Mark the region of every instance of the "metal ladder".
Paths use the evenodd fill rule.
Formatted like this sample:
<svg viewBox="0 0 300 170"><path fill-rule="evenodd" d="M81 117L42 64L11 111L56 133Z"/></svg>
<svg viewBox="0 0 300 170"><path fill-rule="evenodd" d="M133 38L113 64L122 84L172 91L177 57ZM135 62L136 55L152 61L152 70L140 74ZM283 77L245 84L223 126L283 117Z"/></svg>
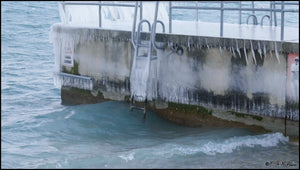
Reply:
<svg viewBox="0 0 300 170"><path fill-rule="evenodd" d="M161 23L163 28L163 32L165 32L165 30L164 25L162 21L157 20L158 6L158 2L156 2L155 16L155 20L153 24L152 23L152 28L151 30L151 25L149 21L144 19L140 20L138 26L137 34L137 38L135 41L135 30L137 13L138 3L137 1L136 4L134 18L133 28L131 36L133 46L134 46L135 50L132 67L130 81L132 82L133 78L131 77L138 78L142 78L138 76L137 77L137 72L141 71L145 71L146 68L148 71L146 70L146 74L143 80L140 80L145 82L147 82L143 84L144 86L144 96L140 94L133 94L132 89L131 90L131 97L130 108L131 112L134 109L142 110L144 114L144 119L146 115L147 96L147 93L149 81L149 76L151 61L157 59L157 56L153 56L152 51L153 51L153 47L162 49L165 47L161 47L155 44L156 26L157 21L160 25ZM146 23L148 26L149 31L151 32L150 37L150 41L149 39L147 43L142 43L141 36L142 23ZM144 107L142 107L134 105L134 98L137 97L140 101L143 100L144 102ZM143 48L146 49L148 53L140 54L139 55L139 50Z"/></svg>

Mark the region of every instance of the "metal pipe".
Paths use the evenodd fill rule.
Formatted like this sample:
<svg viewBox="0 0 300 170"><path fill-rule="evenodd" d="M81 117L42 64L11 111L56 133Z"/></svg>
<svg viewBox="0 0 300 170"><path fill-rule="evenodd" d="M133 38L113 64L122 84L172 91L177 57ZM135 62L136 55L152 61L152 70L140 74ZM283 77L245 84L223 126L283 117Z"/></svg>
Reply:
<svg viewBox="0 0 300 170"><path fill-rule="evenodd" d="M223 1L221 1L221 11L220 24L220 36L223 37L223 13L224 13L223 9L224 5Z"/></svg>
<svg viewBox="0 0 300 170"><path fill-rule="evenodd" d="M255 18L252 20L254 21L253 24L256 25L257 25L257 17L254 15L249 15L246 22L248 25L249 18L251 17Z"/></svg>
<svg viewBox="0 0 300 170"><path fill-rule="evenodd" d="M136 49L135 35L135 31L136 23L137 13L138 1L136 1L135 9L134 16L133 29L132 27L131 40L133 45Z"/></svg>
<svg viewBox="0 0 300 170"><path fill-rule="evenodd" d="M95 2L91 3L80 3L68 2L63 3L66 5L98 5L100 4ZM108 4L102 3L102 6L113 6L128 7L135 7L135 5L123 4Z"/></svg>
<svg viewBox="0 0 300 170"><path fill-rule="evenodd" d="M140 1L140 20L144 19L143 18L143 8L142 1Z"/></svg>
<svg viewBox="0 0 300 170"><path fill-rule="evenodd" d="M284 38L284 1L280 1L282 2L281 7L281 11L282 9L281 14L281 42Z"/></svg>
<svg viewBox="0 0 300 170"><path fill-rule="evenodd" d="M275 1L273 1L274 13L274 22L275 26L277 26L277 22L276 11L276 6Z"/></svg>
<svg viewBox="0 0 300 170"><path fill-rule="evenodd" d="M102 20L101 7L101 1L99 1L99 12L98 10L99 18L99 28L103 27L102 26Z"/></svg>
<svg viewBox="0 0 300 170"><path fill-rule="evenodd" d="M140 33L142 26L143 23L146 22L148 26L149 32L151 31L151 25L149 21L147 20L141 20L138 25L137 40L138 41L137 44L139 45L141 43L140 40Z"/></svg>
<svg viewBox="0 0 300 170"><path fill-rule="evenodd" d="M255 15L254 6L254 1L251 1L252 15ZM255 20L253 16L253 22L254 24L254 20Z"/></svg>
<svg viewBox="0 0 300 170"><path fill-rule="evenodd" d="M172 33L172 3L173 2L169 1L169 33Z"/></svg>
<svg viewBox="0 0 300 170"><path fill-rule="evenodd" d="M270 16L268 15L264 15L261 20L261 27L263 24L263 20L266 16L270 21Z"/></svg>
<svg viewBox="0 0 300 170"><path fill-rule="evenodd" d="M242 7L241 1L239 1L239 24L241 24L241 5Z"/></svg>
<svg viewBox="0 0 300 170"><path fill-rule="evenodd" d="M210 10L219 10L222 8L218 7L203 7L187 6L172 6L172 8L177 9L193 9ZM253 11L251 10L260 11L272 11L281 12L281 9L275 9L259 8L255 9L249 8L242 8L243 11ZM299 10L295 9L287 9L283 11L287 12L299 12ZM223 8L223 10L238 10L241 8L232 8L227 7Z"/></svg>
<svg viewBox="0 0 300 170"><path fill-rule="evenodd" d="M142 1L140 1L140 22L143 18L143 10ZM142 32L142 28L141 26L141 30Z"/></svg>
<svg viewBox="0 0 300 170"><path fill-rule="evenodd" d="M198 9L196 9L196 20L198 23ZM198 7L198 1L196 1L196 7Z"/></svg>
<svg viewBox="0 0 300 170"><path fill-rule="evenodd" d="M152 38L151 37L152 43L156 48L155 40L156 42L156 35L155 37L156 33L156 25L157 21L158 7L159 3L160 2L156 1L155 11L154 22L152 26L152 30L151 34Z"/></svg>
<svg viewBox="0 0 300 170"><path fill-rule="evenodd" d="M269 14L270 18L270 26L272 26L272 11L270 11L270 16ZM270 1L270 9L273 9L272 3L274 2Z"/></svg>

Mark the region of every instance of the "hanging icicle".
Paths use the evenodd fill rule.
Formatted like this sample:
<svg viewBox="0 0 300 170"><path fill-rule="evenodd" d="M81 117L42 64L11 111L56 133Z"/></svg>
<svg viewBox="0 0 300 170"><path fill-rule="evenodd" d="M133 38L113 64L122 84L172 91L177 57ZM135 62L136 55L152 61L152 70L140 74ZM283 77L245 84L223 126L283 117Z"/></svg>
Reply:
<svg viewBox="0 0 300 170"><path fill-rule="evenodd" d="M240 58L241 58L241 54L239 48L237 40L236 41L236 49L238 53Z"/></svg>
<svg viewBox="0 0 300 170"><path fill-rule="evenodd" d="M258 45L258 52L260 56L261 60L262 58L262 52L260 44L260 41L257 41Z"/></svg>
<svg viewBox="0 0 300 170"><path fill-rule="evenodd" d="M248 60L246 48L246 40L244 40L244 51L246 63L247 66L248 64Z"/></svg>
<svg viewBox="0 0 300 170"><path fill-rule="evenodd" d="M275 46L275 54L277 59L280 65L279 53L278 55L277 45L276 42L274 42Z"/></svg>
<svg viewBox="0 0 300 170"><path fill-rule="evenodd" d="M263 42L263 45L264 57L268 57L265 55L267 54L265 42Z"/></svg>
<svg viewBox="0 0 300 170"><path fill-rule="evenodd" d="M252 40L250 40L251 49L252 55L252 56L254 60L255 65L257 65L255 55L255 53L253 49Z"/></svg>

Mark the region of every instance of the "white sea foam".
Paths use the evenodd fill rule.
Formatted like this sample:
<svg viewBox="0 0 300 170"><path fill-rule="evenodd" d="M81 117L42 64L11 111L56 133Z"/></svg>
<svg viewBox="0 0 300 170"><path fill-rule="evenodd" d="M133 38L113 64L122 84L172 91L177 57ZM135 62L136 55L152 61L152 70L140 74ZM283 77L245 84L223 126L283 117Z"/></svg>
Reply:
<svg viewBox="0 0 300 170"><path fill-rule="evenodd" d="M189 155L199 153L204 153L208 155L215 155L219 153L223 154L224 153L231 153L235 151L233 150L237 150L242 147L247 147L252 148L256 146L265 147L271 147L276 146L280 143L285 143L289 141L289 137L284 137L282 133L276 132L278 133L272 133L254 136L232 137L221 142L211 141L204 143L203 142L203 141L196 144L188 145L184 145L172 144L172 146L168 146L167 148L171 148L173 149L168 149L157 153L161 155L171 156L175 154L184 155Z"/></svg>
<svg viewBox="0 0 300 170"><path fill-rule="evenodd" d="M75 114L75 111L73 110L72 109L71 113L64 117L66 119L70 118L71 116Z"/></svg>
<svg viewBox="0 0 300 170"><path fill-rule="evenodd" d="M126 161L127 162L134 159L134 156L135 152L132 152L128 154L124 154L117 156L119 157Z"/></svg>

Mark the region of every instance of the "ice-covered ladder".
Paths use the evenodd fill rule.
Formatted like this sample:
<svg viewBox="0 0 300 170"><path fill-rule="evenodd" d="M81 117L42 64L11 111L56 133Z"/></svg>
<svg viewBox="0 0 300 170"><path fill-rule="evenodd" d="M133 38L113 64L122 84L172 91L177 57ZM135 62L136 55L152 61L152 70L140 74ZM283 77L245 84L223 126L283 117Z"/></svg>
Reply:
<svg viewBox="0 0 300 170"><path fill-rule="evenodd" d="M155 16L155 20L153 24L151 30L151 25L149 21L144 19L139 21L137 35L137 40L135 40L135 30L137 13L138 3L137 1L136 3L134 19L132 34L132 43L135 49L130 79L131 97L130 110L134 109L138 109L144 111L144 118L145 118L147 99L147 93L149 81L149 74L151 61L157 59L157 56L153 56L152 52L153 48L153 44L157 46L153 40L155 40L156 21L157 22L161 23L163 27L163 32L165 32L164 26L162 21L158 21L157 18L158 6L158 2L156 3ZM151 31L150 40L142 42L141 37L141 31L143 23L147 23L150 33ZM140 107L133 104L134 100L144 102L144 107ZM142 54L140 54L140 51L145 52Z"/></svg>

